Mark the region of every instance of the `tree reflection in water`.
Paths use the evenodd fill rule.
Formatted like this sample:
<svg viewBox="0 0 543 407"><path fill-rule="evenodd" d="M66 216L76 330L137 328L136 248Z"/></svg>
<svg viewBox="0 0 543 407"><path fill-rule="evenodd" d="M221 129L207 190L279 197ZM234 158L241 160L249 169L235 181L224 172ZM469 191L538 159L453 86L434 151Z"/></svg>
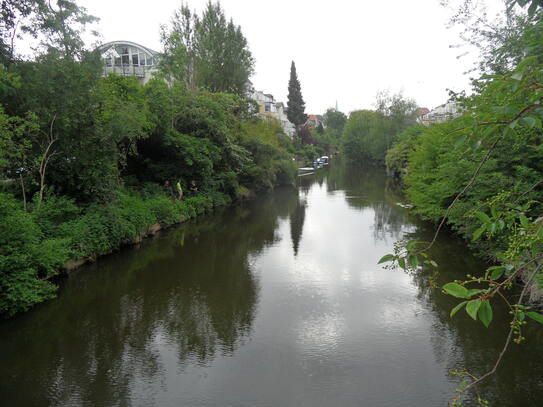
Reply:
<svg viewBox="0 0 543 407"><path fill-rule="evenodd" d="M25 315L0 325L2 361L0 368L0 392L9 405L85 405L85 400L92 400L94 405L130 405L135 389L152 403L154 390L142 391L142 386L161 377L165 384L170 355L175 357L178 368L183 369L190 365L205 365L211 363L217 355L231 355L250 334L258 301L259 283L251 268L249 259L277 240L278 219L287 217L298 207L297 190L283 189L254 202L221 211L164 233L136 250L125 250L82 269L64 283L60 297ZM251 205L258 205L259 211L251 210Z"/></svg>

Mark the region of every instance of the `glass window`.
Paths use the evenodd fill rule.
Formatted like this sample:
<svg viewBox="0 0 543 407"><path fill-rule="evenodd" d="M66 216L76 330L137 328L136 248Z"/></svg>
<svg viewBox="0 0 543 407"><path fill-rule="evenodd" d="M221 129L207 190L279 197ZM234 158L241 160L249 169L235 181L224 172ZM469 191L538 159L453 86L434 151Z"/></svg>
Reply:
<svg viewBox="0 0 543 407"><path fill-rule="evenodd" d="M265 106L265 112L269 112L271 111L271 107L270 103L266 103Z"/></svg>
<svg viewBox="0 0 543 407"><path fill-rule="evenodd" d="M129 54L129 48L126 46L117 46L116 49L117 53L121 54L119 55Z"/></svg>
<svg viewBox="0 0 543 407"><path fill-rule="evenodd" d="M110 67L112 64L112 59L111 57L107 57L106 59L105 57L105 63L107 67Z"/></svg>
<svg viewBox="0 0 543 407"><path fill-rule="evenodd" d="M114 64L115 62L115 66L121 66L121 57L115 57Z"/></svg>
<svg viewBox="0 0 543 407"><path fill-rule="evenodd" d="M145 64L145 55L144 53L140 53L139 56L139 62L140 66L144 66Z"/></svg>
<svg viewBox="0 0 543 407"><path fill-rule="evenodd" d="M122 65L129 65L129 55L123 55L121 56L122 60Z"/></svg>
<svg viewBox="0 0 543 407"><path fill-rule="evenodd" d="M146 60L146 65L151 66L149 65L153 65L154 61L152 57L147 57Z"/></svg>
<svg viewBox="0 0 543 407"><path fill-rule="evenodd" d="M132 54L132 64L136 66L139 65L139 60L137 52L136 54Z"/></svg>

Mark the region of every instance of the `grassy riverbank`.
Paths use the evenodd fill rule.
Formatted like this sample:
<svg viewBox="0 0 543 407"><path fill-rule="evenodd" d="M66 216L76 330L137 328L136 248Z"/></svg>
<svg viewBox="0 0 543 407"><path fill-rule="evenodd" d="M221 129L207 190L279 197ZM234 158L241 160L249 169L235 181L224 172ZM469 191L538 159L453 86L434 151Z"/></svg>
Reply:
<svg viewBox="0 0 543 407"><path fill-rule="evenodd" d="M8 316L29 309L32 305L54 297L57 288L52 279L64 271L72 269L88 261L93 261L100 256L116 251L125 245L137 243L147 236L156 233L159 229L183 222L213 209L231 203L231 198L219 192L204 194L178 201L160 192L132 192L123 190L110 203L102 205L93 204L85 208L78 207L72 199L51 197L43 202L41 206L29 212L23 210L15 199L5 194L0 194L0 216L2 220L0 227L0 264L5 274L2 282L3 290L0 296L0 313Z"/></svg>

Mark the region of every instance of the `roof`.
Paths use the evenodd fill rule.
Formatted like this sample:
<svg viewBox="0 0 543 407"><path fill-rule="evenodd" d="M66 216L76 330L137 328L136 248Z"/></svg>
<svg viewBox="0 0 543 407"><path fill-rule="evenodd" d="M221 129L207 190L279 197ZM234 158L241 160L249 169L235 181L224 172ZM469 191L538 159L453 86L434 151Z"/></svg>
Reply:
<svg viewBox="0 0 543 407"><path fill-rule="evenodd" d="M424 115L430 112L430 110L428 108L424 107L420 108L419 109L419 115Z"/></svg>
<svg viewBox="0 0 543 407"><path fill-rule="evenodd" d="M104 50L116 45L127 45L135 47L140 48L148 52L149 54L154 55L158 54L160 53L151 49L131 41L118 40L116 41L112 41L101 45L97 47L100 50Z"/></svg>

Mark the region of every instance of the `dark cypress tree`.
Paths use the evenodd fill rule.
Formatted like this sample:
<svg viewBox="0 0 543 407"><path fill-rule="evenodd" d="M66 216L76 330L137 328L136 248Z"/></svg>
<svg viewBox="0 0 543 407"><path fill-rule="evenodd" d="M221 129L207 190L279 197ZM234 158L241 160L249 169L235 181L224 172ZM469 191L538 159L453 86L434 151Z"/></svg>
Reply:
<svg viewBox="0 0 543 407"><path fill-rule="evenodd" d="M293 60L291 66L290 77L288 87L287 116L290 122L297 126L301 125L305 123L307 119L305 112L305 103L302 96L300 83L297 76L296 69L294 61Z"/></svg>

